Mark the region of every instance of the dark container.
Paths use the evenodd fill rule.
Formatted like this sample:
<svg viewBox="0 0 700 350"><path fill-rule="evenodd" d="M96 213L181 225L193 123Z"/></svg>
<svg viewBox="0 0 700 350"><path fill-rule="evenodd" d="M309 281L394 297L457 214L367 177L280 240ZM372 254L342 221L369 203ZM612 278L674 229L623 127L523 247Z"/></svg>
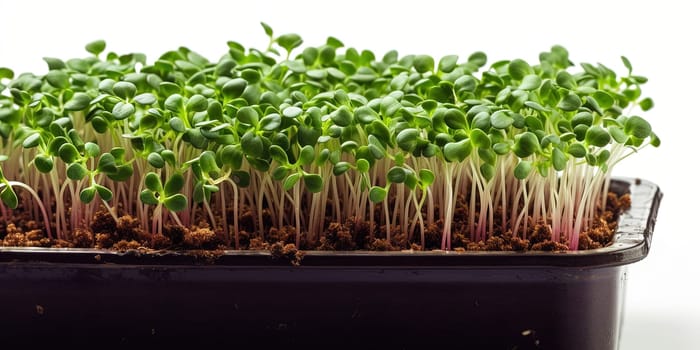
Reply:
<svg viewBox="0 0 700 350"><path fill-rule="evenodd" d="M631 192L632 208L621 217L614 245L596 250L560 253L519 252L309 252L299 267L275 260L264 252L232 251L208 264L187 254L140 255L97 250L60 249L0 248L0 343L7 344L117 344L176 346L209 344L221 348L387 348L392 349L449 347L464 349L617 349L622 321L627 265L642 259L648 254L661 194L657 186L647 181L617 178L611 188L618 193Z"/></svg>

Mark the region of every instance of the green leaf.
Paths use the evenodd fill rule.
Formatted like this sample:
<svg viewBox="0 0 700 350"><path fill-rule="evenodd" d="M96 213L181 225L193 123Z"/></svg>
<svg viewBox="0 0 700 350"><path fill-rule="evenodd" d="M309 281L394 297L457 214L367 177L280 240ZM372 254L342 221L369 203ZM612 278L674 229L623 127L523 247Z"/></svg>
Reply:
<svg viewBox="0 0 700 350"><path fill-rule="evenodd" d="M174 212L178 212L187 209L187 198L182 194L177 194L166 197L163 203L165 207L169 210Z"/></svg>
<svg viewBox="0 0 700 350"><path fill-rule="evenodd" d="M37 154L34 159L34 164L38 171L42 173L48 173L53 170L53 160L51 156L46 156L41 154Z"/></svg>
<svg viewBox="0 0 700 350"><path fill-rule="evenodd" d="M179 133L182 133L186 131L186 127L184 123L180 118L176 117L172 117L169 121L169 125L171 129Z"/></svg>
<svg viewBox="0 0 700 350"><path fill-rule="evenodd" d="M494 152L498 155L502 155L507 154L510 150L511 149L509 144L508 143L500 142L495 144L494 143L493 148Z"/></svg>
<svg viewBox="0 0 700 350"><path fill-rule="evenodd" d="M266 35L271 38L273 37L273 29L267 24L263 22L260 22L260 23L264 30Z"/></svg>
<svg viewBox="0 0 700 350"><path fill-rule="evenodd" d="M387 173L387 181L391 183L397 183L395 184L403 183L406 179L406 172L404 168L396 166L393 166Z"/></svg>
<svg viewBox="0 0 700 350"><path fill-rule="evenodd" d="M222 88L222 92L225 97L229 99L234 99L240 97L243 93L248 84L246 80L241 78L234 78L225 83Z"/></svg>
<svg viewBox="0 0 700 350"><path fill-rule="evenodd" d="M80 157L80 155L77 149L73 144L69 143L63 143L58 150L58 154L61 159L67 164L73 163L75 161Z"/></svg>
<svg viewBox="0 0 700 350"><path fill-rule="evenodd" d="M167 196L172 196L178 193L184 186L185 180L182 174L178 173L174 173L176 174L171 175L166 182L164 188L164 194Z"/></svg>
<svg viewBox="0 0 700 350"><path fill-rule="evenodd" d="M50 70L45 77L48 83L52 86L59 89L66 89L70 87L69 77L67 73L61 70Z"/></svg>
<svg viewBox="0 0 700 350"><path fill-rule="evenodd" d="M41 137L40 133L36 132L34 132L25 138L22 143L22 146L27 149L33 148L39 145L40 141L41 141Z"/></svg>
<svg viewBox="0 0 700 350"><path fill-rule="evenodd" d="M242 188L248 187L250 183L250 175L248 172L244 171L236 170L238 171L233 171L230 176L230 177L234 183L238 186Z"/></svg>
<svg viewBox="0 0 700 350"><path fill-rule="evenodd" d="M80 180L84 178L88 173L88 171L84 165L80 163L71 163L66 170L67 177L73 180L79 181Z"/></svg>
<svg viewBox="0 0 700 350"><path fill-rule="evenodd" d="M103 153L100 157L98 161L97 170L102 173L107 174L112 174L118 171L116 164L116 160L114 156L110 153Z"/></svg>
<svg viewBox="0 0 700 350"><path fill-rule="evenodd" d="M476 147L482 148L486 149L491 147L491 141L487 134L482 130L480 129L474 129L470 132L470 136L472 144Z"/></svg>
<svg viewBox="0 0 700 350"><path fill-rule="evenodd" d="M525 76L526 76L532 72L532 69L528 63L521 59L515 59L510 62L508 66L508 72L511 77L516 80L523 80Z"/></svg>
<svg viewBox="0 0 700 350"><path fill-rule="evenodd" d="M558 148L554 148L552 152L552 164L555 169L555 170L560 171L564 170L568 161L568 157Z"/></svg>
<svg viewBox="0 0 700 350"><path fill-rule="evenodd" d="M444 114L444 120L448 127L455 129L466 129L468 125L466 115L460 110L456 108L449 108Z"/></svg>
<svg viewBox="0 0 700 350"><path fill-rule="evenodd" d="M165 161L161 155L155 152L151 152L147 157L147 160L149 164L155 168L159 169L164 167L165 165Z"/></svg>
<svg viewBox="0 0 700 350"><path fill-rule="evenodd" d="M305 48L301 55L301 56L304 60L304 64L308 66L313 66L315 62L316 64L316 60L318 57L318 49L310 46L310 47Z"/></svg>
<svg viewBox="0 0 700 350"><path fill-rule="evenodd" d="M96 193L96 189L94 186L90 186L80 191L79 197L81 201L82 202L86 204L92 202L94 198Z"/></svg>
<svg viewBox="0 0 700 350"><path fill-rule="evenodd" d="M336 163L333 167L333 173L335 176L339 176L343 174L348 171L351 167L350 163L343 161Z"/></svg>
<svg viewBox="0 0 700 350"><path fill-rule="evenodd" d="M9 186L6 182L6 186L0 192L0 198L5 205L11 209L16 209L18 205L18 198L11 186Z"/></svg>
<svg viewBox="0 0 700 350"><path fill-rule="evenodd" d="M647 111L653 108L654 104L653 100L650 98L645 98L638 103L643 111Z"/></svg>
<svg viewBox="0 0 700 350"><path fill-rule="evenodd" d="M584 158L587 153L587 151L585 147L580 143L572 143L568 148L568 153L576 158Z"/></svg>
<svg viewBox="0 0 700 350"><path fill-rule="evenodd" d="M593 123L593 115L589 112L578 112L571 120L571 125L574 127L581 125L591 126Z"/></svg>
<svg viewBox="0 0 700 350"><path fill-rule="evenodd" d="M129 179L133 174L133 168L131 164L125 164L127 165L122 165L115 167L117 168L116 172L107 174L107 177L113 180L114 181L125 181Z"/></svg>
<svg viewBox="0 0 700 350"><path fill-rule="evenodd" d="M313 147L309 145L307 145L302 148L299 155L298 164L303 165L308 165L312 163L314 159L315 155L315 152Z"/></svg>
<svg viewBox="0 0 700 350"><path fill-rule="evenodd" d="M358 159L356 163L357 170L361 173L366 173L369 171L370 167L370 163L365 159Z"/></svg>
<svg viewBox="0 0 700 350"><path fill-rule="evenodd" d="M527 178L530 173L532 169L532 162L528 161L520 161L516 166L514 170L514 176L518 179L523 180Z"/></svg>
<svg viewBox="0 0 700 350"><path fill-rule="evenodd" d="M534 74L529 74L523 78L522 83L518 86L518 90L519 89L528 91L537 89L541 86L542 81L540 77Z"/></svg>
<svg viewBox="0 0 700 350"><path fill-rule="evenodd" d="M472 150L471 144L469 139L465 139L458 142L452 142L445 144L443 152L445 159L449 162L461 162L468 157Z"/></svg>
<svg viewBox="0 0 700 350"><path fill-rule="evenodd" d="M573 92L569 92L559 103L559 104L556 106L564 111L575 111L582 106L582 102L579 96Z"/></svg>
<svg viewBox="0 0 700 350"><path fill-rule="evenodd" d="M607 162L609 159L611 155L610 151L606 149L604 149L598 154L597 159L597 165L601 165Z"/></svg>
<svg viewBox="0 0 700 350"><path fill-rule="evenodd" d="M379 118L377 113L373 109L368 106L362 106L355 109L354 114L354 118L364 124L368 124L375 120Z"/></svg>
<svg viewBox="0 0 700 350"><path fill-rule="evenodd" d="M651 135L651 125L647 121L642 118L638 116L632 116L625 121L624 130L627 135L633 136L639 139L643 139Z"/></svg>
<svg viewBox="0 0 700 350"><path fill-rule="evenodd" d="M332 65L335 59L336 55L335 48L332 46L328 45L323 47L319 53L319 59L321 63L325 66ZM344 79L345 75L344 73L337 69L330 66L327 70L328 74L340 80Z"/></svg>
<svg viewBox="0 0 700 350"><path fill-rule="evenodd" d="M158 205L159 201L151 190L145 189L140 193L140 199L144 204L151 205Z"/></svg>
<svg viewBox="0 0 700 350"><path fill-rule="evenodd" d="M353 114L349 111L347 107L343 105L339 108L330 114L330 117L334 124L339 126L344 127L351 125L353 120Z"/></svg>
<svg viewBox="0 0 700 350"><path fill-rule="evenodd" d="M261 77L261 75L259 71L254 69L244 69L240 74L242 78L248 82L250 84L254 84L260 81Z"/></svg>
<svg viewBox="0 0 700 350"><path fill-rule="evenodd" d="M478 148L477 152L479 157L483 162L491 164L495 164L497 158L497 154L496 153L493 149L489 147L490 148Z"/></svg>
<svg viewBox="0 0 700 350"><path fill-rule="evenodd" d="M252 130L245 133L241 139L241 147L245 154L253 157L258 158L262 157L264 150L264 146L262 138L253 131Z"/></svg>
<svg viewBox="0 0 700 350"><path fill-rule="evenodd" d="M99 155L100 153L100 147L96 144L92 142L86 142L84 146L85 154L86 157L93 158Z"/></svg>
<svg viewBox="0 0 700 350"><path fill-rule="evenodd" d="M104 51L106 47L106 42L103 40L97 40L89 43L85 45L85 50L90 53L97 56L98 55Z"/></svg>
<svg viewBox="0 0 700 350"><path fill-rule="evenodd" d="M402 150L409 152L413 152L417 145L420 134L419 130L411 128L407 128L399 132L396 138L397 144Z"/></svg>
<svg viewBox="0 0 700 350"><path fill-rule="evenodd" d="M609 128L608 126L608 131L612 137L615 141L616 142L620 144L625 144L629 138L627 134L620 127L614 126L610 126Z"/></svg>
<svg viewBox="0 0 700 350"><path fill-rule="evenodd" d="M298 173L293 173L286 178L283 183L283 187L285 191L287 191L293 188L295 184L300 180L301 174L301 173L296 172Z"/></svg>
<svg viewBox="0 0 700 350"><path fill-rule="evenodd" d="M277 37L276 42L289 53L295 48L300 46L303 42L302 38L296 34L291 33L289 34L284 34Z"/></svg>
<svg viewBox="0 0 700 350"><path fill-rule="evenodd" d="M632 67L631 63L628 58L624 57L626 56L621 56L621 59L624 65L627 69L628 70L628 74L631 74L632 72Z"/></svg>
<svg viewBox="0 0 700 350"><path fill-rule="evenodd" d="M480 174L487 180L485 181L489 181L494 177L495 171L495 167L491 164L487 163L483 163L480 167Z"/></svg>
<svg viewBox="0 0 700 350"><path fill-rule="evenodd" d="M255 109L251 107L246 106L239 109L235 117L241 122L253 126L257 126L259 119L259 114Z"/></svg>
<svg viewBox="0 0 700 350"><path fill-rule="evenodd" d="M280 115L276 113L272 113L264 117L260 120L260 128L265 131L274 131L278 129L282 124L282 120Z"/></svg>
<svg viewBox="0 0 700 350"><path fill-rule="evenodd" d="M122 120L128 118L132 115L133 115L135 111L135 108L131 103L119 102L113 107L112 114L116 120Z"/></svg>
<svg viewBox="0 0 700 350"><path fill-rule="evenodd" d="M215 155L212 151L205 151L200 155L199 159L199 163L202 170L206 173L216 172L221 171L216 162Z"/></svg>
<svg viewBox="0 0 700 350"><path fill-rule="evenodd" d="M528 131L518 135L516 135L516 139L515 144L513 150L516 155L521 158L527 157L533 154L539 150L539 141L537 137L534 133Z"/></svg>
<svg viewBox="0 0 700 350"><path fill-rule="evenodd" d="M613 106L614 102L615 102L612 96L605 91L599 90L592 95L599 107L605 110Z"/></svg>
<svg viewBox="0 0 700 350"><path fill-rule="evenodd" d="M96 116L91 120L91 124L93 128L97 133L104 134L108 129L110 125L109 122L102 117L100 116Z"/></svg>
<svg viewBox="0 0 700 350"><path fill-rule="evenodd" d="M276 167L271 174L272 179L276 181L282 181L289 175L290 171L289 167L285 165L284 165Z"/></svg>
<svg viewBox="0 0 700 350"><path fill-rule="evenodd" d="M66 67L65 63L61 60L57 58L48 57L44 57L43 60L47 63L49 70L58 70L66 68Z"/></svg>
<svg viewBox="0 0 700 350"><path fill-rule="evenodd" d="M557 85L567 89L572 90L576 89L577 85L575 80L571 74L564 70L557 72L556 81Z"/></svg>
<svg viewBox="0 0 700 350"><path fill-rule="evenodd" d="M493 127L497 129L505 129L511 126L514 122L513 118L503 111L497 111L490 115L490 122Z"/></svg>
<svg viewBox="0 0 700 350"><path fill-rule="evenodd" d="M473 65L477 67L483 67L487 62L487 56L484 52L478 51L473 53L468 57L468 62Z"/></svg>
<svg viewBox="0 0 700 350"><path fill-rule="evenodd" d="M14 73L11 69L4 67L0 67L0 79L10 79L10 80L14 78Z"/></svg>
<svg viewBox="0 0 700 350"><path fill-rule="evenodd" d="M85 109L89 106L91 101L91 97L85 93L79 92L74 94L72 98L64 105L64 109L68 111L80 111Z"/></svg>
<svg viewBox="0 0 700 350"><path fill-rule="evenodd" d="M306 187L310 192L315 193L321 192L323 189L323 180L321 176L317 174L304 174L303 177L304 183Z"/></svg>
<svg viewBox="0 0 700 350"><path fill-rule="evenodd" d="M432 171L431 171L427 169L421 169L419 172L419 176L422 186L426 187L432 185L435 179L435 176Z"/></svg>
<svg viewBox="0 0 700 350"><path fill-rule="evenodd" d="M593 125L586 131L585 138L586 142L590 145L601 147L603 147L610 143L611 137L609 133L603 128L597 125Z"/></svg>
<svg viewBox="0 0 700 350"><path fill-rule="evenodd" d="M112 191L108 188L104 186L97 184L92 185L96 188L97 192L102 200L106 201L110 201L112 199L113 195Z"/></svg>
<svg viewBox="0 0 700 350"><path fill-rule="evenodd" d="M652 132L650 136L651 136L650 144L655 147L659 147L661 143L661 141L659 137L654 133Z"/></svg>
<svg viewBox="0 0 700 350"><path fill-rule="evenodd" d="M134 97L134 101L139 104L142 105L151 105L157 102L157 98L153 94L149 93L143 93Z"/></svg>
<svg viewBox="0 0 700 350"><path fill-rule="evenodd" d="M271 145L269 151L271 158L276 161L281 165L285 165L289 164L289 162L287 154L280 146L276 145Z"/></svg>
<svg viewBox="0 0 700 350"><path fill-rule="evenodd" d="M189 98L186 105L186 111L201 112L206 111L208 107L208 100L203 96L199 94L195 94Z"/></svg>
<svg viewBox="0 0 700 350"><path fill-rule="evenodd" d="M387 190L384 188L376 186L374 186L370 189L369 196L370 200L374 203L378 203L384 201L387 196Z"/></svg>
<svg viewBox="0 0 700 350"><path fill-rule="evenodd" d="M433 72L435 64L433 57L426 55L416 55L413 61L413 65L418 73Z"/></svg>
<svg viewBox="0 0 700 350"><path fill-rule="evenodd" d="M440 59L438 66L440 71L447 73L452 72L456 66L457 65L458 57L457 55L447 55Z"/></svg>
<svg viewBox="0 0 700 350"><path fill-rule="evenodd" d="M159 193L163 192L163 189L160 177L156 174L152 172L149 172L145 177L144 183L146 188L153 192Z"/></svg>
<svg viewBox="0 0 700 350"><path fill-rule="evenodd" d="M131 99L135 94L137 89L135 84L125 81L120 81L113 84L112 90L114 94L122 99Z"/></svg>
<svg viewBox="0 0 700 350"><path fill-rule="evenodd" d="M282 111L283 116L287 118L296 118L301 115L303 111L301 108L295 106L291 106L286 108Z"/></svg>

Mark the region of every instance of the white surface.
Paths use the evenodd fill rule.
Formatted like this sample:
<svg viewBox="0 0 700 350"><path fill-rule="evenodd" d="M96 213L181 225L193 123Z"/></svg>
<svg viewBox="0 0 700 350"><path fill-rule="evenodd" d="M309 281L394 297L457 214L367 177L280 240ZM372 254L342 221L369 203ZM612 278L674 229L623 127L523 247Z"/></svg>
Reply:
<svg viewBox="0 0 700 350"><path fill-rule="evenodd" d="M370 49L381 54L390 49L398 49L401 54L424 53L433 55L458 54L464 57L477 50L488 52L491 61L519 57L534 61L539 53L556 43L568 48L574 62L600 62L623 72L619 57L624 54L632 61L636 73L649 77L644 92L655 99L656 107L646 116L662 139L661 149L646 149L623 162L614 171L615 175L643 177L660 185L665 194L660 210L651 254L647 259L630 267L622 350L665 349L683 350L699 348L693 341L700 324L700 306L697 252L700 240L694 221L698 216L694 202L700 192L694 183L697 158L692 132L699 133L697 104L698 42L691 34L700 32L700 26L692 2L682 1L478 1L411 1L407 2L373 1L250 1L241 3L201 0L189 2L141 1L6 1L1 5L0 64L18 71L46 72L43 56L66 58L84 55L83 44L99 38L107 40L108 49L119 53L144 52L151 62L158 54L184 45L214 60L227 50L226 40L236 40L247 46L263 47L268 43L258 21L266 21L278 33L295 32L301 35L307 44L321 45L329 34L343 40L347 46Z"/></svg>

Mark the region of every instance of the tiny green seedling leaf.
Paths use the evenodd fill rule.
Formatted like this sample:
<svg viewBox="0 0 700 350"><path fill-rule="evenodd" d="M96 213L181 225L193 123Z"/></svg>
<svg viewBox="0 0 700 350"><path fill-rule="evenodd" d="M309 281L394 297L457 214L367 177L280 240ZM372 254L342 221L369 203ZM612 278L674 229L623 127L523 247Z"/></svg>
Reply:
<svg viewBox="0 0 700 350"><path fill-rule="evenodd" d="M651 126L647 121L640 117L636 116L632 116L627 119L625 123L624 128L625 133L636 138L643 139L651 135Z"/></svg>
<svg viewBox="0 0 700 350"><path fill-rule="evenodd" d="M156 173L150 172L145 177L144 183L147 189L153 192L159 193L163 191L163 190L160 178Z"/></svg>
<svg viewBox="0 0 700 350"><path fill-rule="evenodd" d="M173 195L166 198L163 203L165 207L169 210L174 212L178 212L187 209L187 198L183 195L178 193L178 194Z"/></svg>
<svg viewBox="0 0 700 350"><path fill-rule="evenodd" d="M309 191L313 193L317 193L322 191L323 189L323 180L321 176L317 174L304 174L303 176L304 184Z"/></svg>
<svg viewBox="0 0 700 350"><path fill-rule="evenodd" d="M72 99L70 100L64 105L64 109L68 111L78 111L86 109L89 106L92 99L90 96L85 93L80 92L75 94L74 94Z"/></svg>
<svg viewBox="0 0 700 350"><path fill-rule="evenodd" d="M293 173L286 178L283 184L283 187L285 191L287 191L293 188L295 184L300 180L301 174L299 173Z"/></svg>
<svg viewBox="0 0 700 350"><path fill-rule="evenodd" d="M86 44L85 49L88 52L96 56L103 52L105 50L106 46L106 42L103 40L96 40Z"/></svg>
<svg viewBox="0 0 700 350"><path fill-rule="evenodd" d="M0 191L0 198L5 205L11 209L16 209L18 206L18 200L17 196L11 186L7 185Z"/></svg>
<svg viewBox="0 0 700 350"><path fill-rule="evenodd" d="M81 201L82 202L87 204L88 203L92 202L94 198L96 193L96 189L93 185L89 187L85 188L80 192L79 197Z"/></svg>
<svg viewBox="0 0 700 350"><path fill-rule="evenodd" d="M273 29L267 24L263 22L260 22L260 23L264 30L266 35L271 38L273 37Z"/></svg>
<svg viewBox="0 0 700 350"><path fill-rule="evenodd" d="M384 201L387 195L387 192L385 188L380 187L376 186L374 186L370 189L369 196L370 200L374 203L378 203Z"/></svg>
<svg viewBox="0 0 700 350"><path fill-rule="evenodd" d="M87 169L83 164L79 163L72 163L67 167L66 172L67 177L73 180L74 180L78 181L83 179L88 174L88 170Z"/></svg>

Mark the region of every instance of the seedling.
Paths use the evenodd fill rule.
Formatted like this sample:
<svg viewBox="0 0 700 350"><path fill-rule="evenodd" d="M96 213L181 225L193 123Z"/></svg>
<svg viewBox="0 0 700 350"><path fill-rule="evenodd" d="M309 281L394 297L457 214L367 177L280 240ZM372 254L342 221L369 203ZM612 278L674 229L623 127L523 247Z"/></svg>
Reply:
<svg viewBox="0 0 700 350"><path fill-rule="evenodd" d="M86 225L100 207L106 207L117 221L118 215L135 216L152 235L163 232L164 223L190 227L201 212L215 230L234 235L231 247L240 248L239 216L244 208L255 213L255 235L263 239L273 228L294 227L297 245L318 243L331 222L368 221L371 238L382 236L389 243L401 234L425 248L425 227L438 224L442 232L441 249L450 249L456 229L476 243L506 232L525 238L536 223L550 227L553 240L578 250L580 234L591 228L605 206L611 173L617 163L647 146L661 143L641 114L653 107L653 100L642 96L641 88L647 79L634 73L629 59L621 58L627 72L620 74L601 64L573 66L566 49L555 45L533 64L521 59L504 60L488 65L486 53L475 52L462 61L456 54L438 58L420 54L400 57L395 50L379 56L370 51L346 47L332 36L322 45L302 48L303 40L298 34L275 35L270 25L262 24L270 43L265 50L249 49L230 41L226 52L218 61L211 61L184 47L168 52L149 64L144 55L106 53L104 40L87 44L88 57L66 60L45 57L49 70L44 76L27 73L16 76L12 70L0 67L0 153L5 155L0 183L2 203L14 210L20 200L33 216L43 215L44 229L60 238ZM455 212L466 205L465 220L455 223ZM18 186L28 190L19 200L13 189ZM53 225L46 207L56 212ZM233 211L232 226L226 213Z"/></svg>

